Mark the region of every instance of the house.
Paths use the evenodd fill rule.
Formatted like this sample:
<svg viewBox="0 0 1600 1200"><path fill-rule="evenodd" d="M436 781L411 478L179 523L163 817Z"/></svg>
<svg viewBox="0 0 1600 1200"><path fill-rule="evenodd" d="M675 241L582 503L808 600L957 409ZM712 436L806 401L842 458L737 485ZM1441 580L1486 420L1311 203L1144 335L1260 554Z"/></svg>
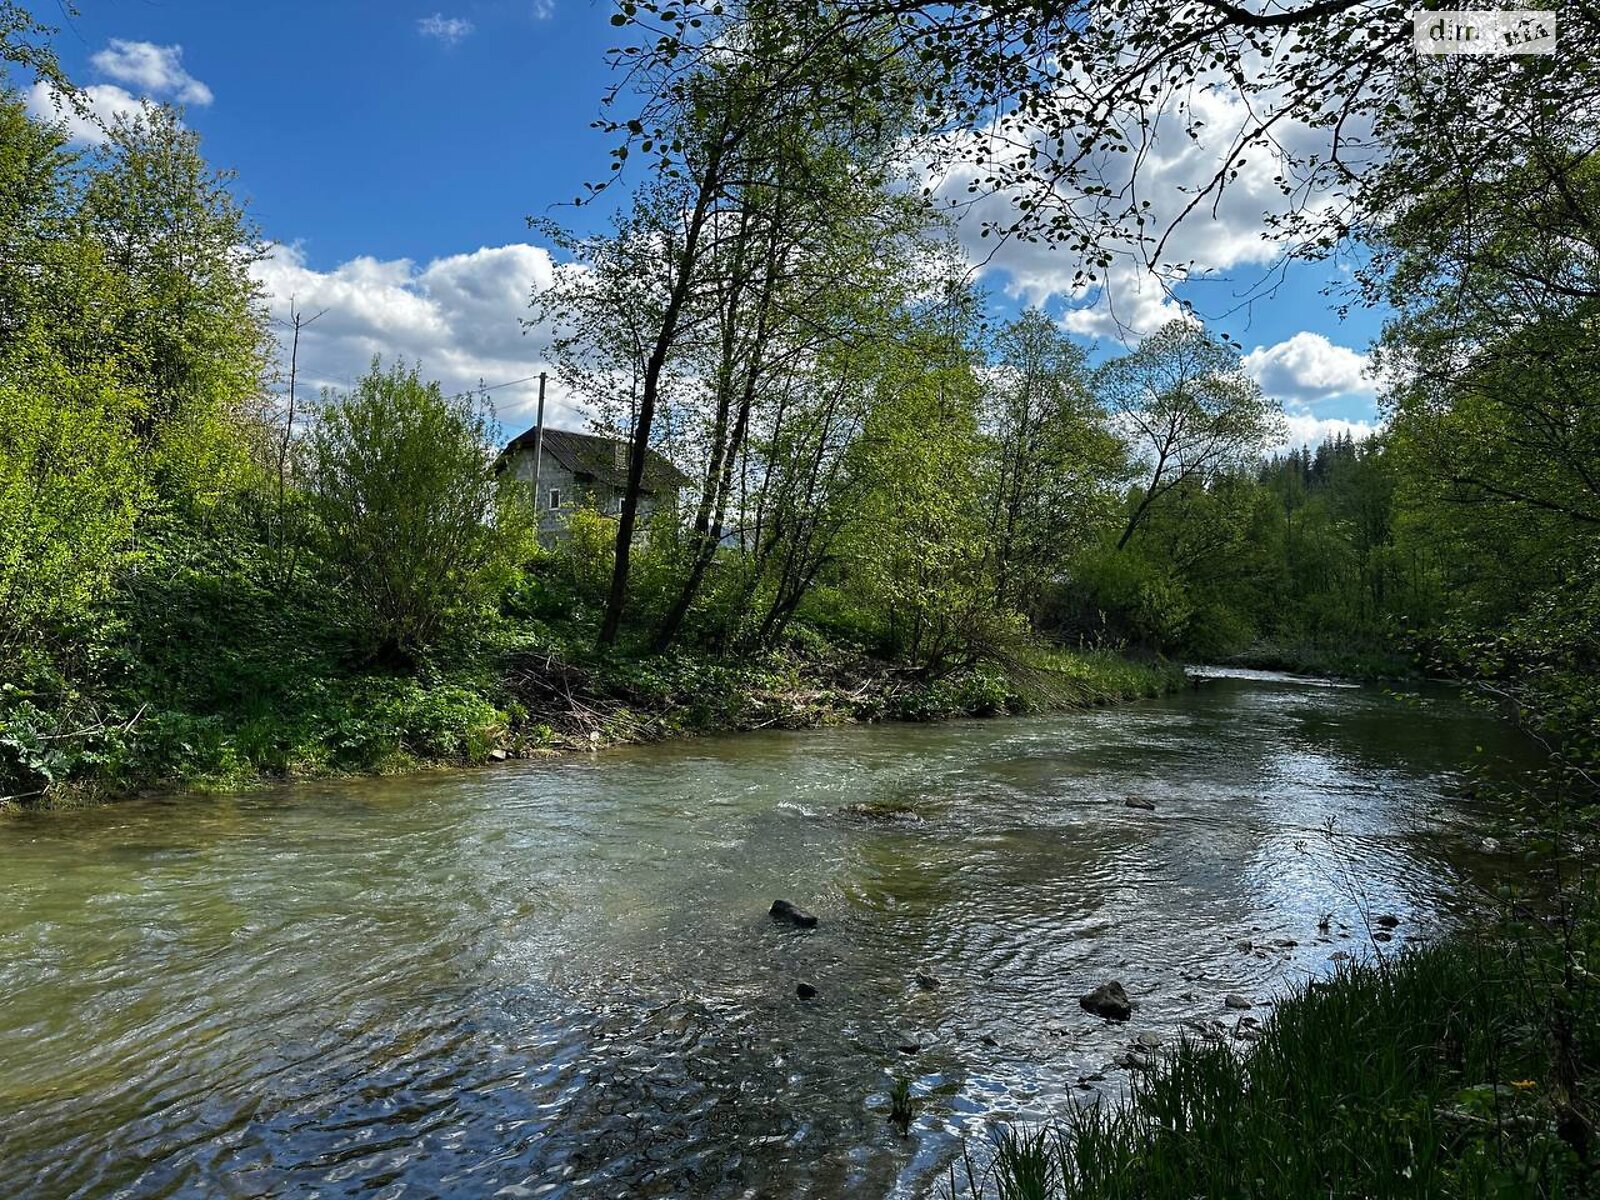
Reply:
<svg viewBox="0 0 1600 1200"><path fill-rule="evenodd" d="M542 459L537 472L539 525L541 533L561 534L571 511L587 507L612 516L620 513L627 482L630 446L625 440L546 427L543 432ZM642 525L659 513L676 513L680 490L690 484L690 479L662 455L652 450L647 453L637 516ZM538 431L532 428L512 439L501 455L503 466L532 488L536 480L535 461Z"/></svg>

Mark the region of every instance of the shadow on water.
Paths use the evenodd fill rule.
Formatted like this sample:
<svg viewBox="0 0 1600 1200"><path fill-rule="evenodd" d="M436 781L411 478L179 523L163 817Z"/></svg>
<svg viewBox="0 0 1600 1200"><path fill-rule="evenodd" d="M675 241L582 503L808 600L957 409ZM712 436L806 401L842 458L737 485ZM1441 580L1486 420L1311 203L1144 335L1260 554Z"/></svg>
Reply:
<svg viewBox="0 0 1600 1200"><path fill-rule="evenodd" d="M1000 1118L1040 1118L1122 1084L1108 1064L1140 1033L1172 1039L1183 1021L1218 1018L1232 990L1259 999L1328 968L1331 953L1362 953L1365 910L1398 913L1403 936L1431 935L1471 902L1478 814L1457 794L1458 768L1479 751L1517 761L1504 735L1444 691L1400 696L1265 677L1214 679L1199 691L1144 705L1053 717L737 736L486 771L295 786L234 797L169 798L0 823L0 990L0 1193L9 1197L915 1195L925 1191L964 1135ZM1076 996L1114 976L1140 1003L1133 1022L1117 1028L1079 1011ZM892 1084L910 1080L919 1112L905 1140L886 1121ZM780 895L819 914L815 932L780 927L764 911Z"/></svg>

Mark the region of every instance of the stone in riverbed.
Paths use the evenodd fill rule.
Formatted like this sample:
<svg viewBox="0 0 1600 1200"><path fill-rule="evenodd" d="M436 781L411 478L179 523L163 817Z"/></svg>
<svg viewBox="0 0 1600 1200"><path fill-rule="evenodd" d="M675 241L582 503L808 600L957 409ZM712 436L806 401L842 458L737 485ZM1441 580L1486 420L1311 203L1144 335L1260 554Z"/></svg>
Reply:
<svg viewBox="0 0 1600 1200"><path fill-rule="evenodd" d="M796 993L797 997L803 1000L808 1000L817 998L819 994L818 989L813 985L803 981L796 984Z"/></svg>
<svg viewBox="0 0 1600 1200"><path fill-rule="evenodd" d="M1232 1009L1244 1010L1253 1008L1253 1003L1248 999L1237 993L1230 993L1226 995L1224 1002L1227 1008Z"/></svg>
<svg viewBox="0 0 1600 1200"><path fill-rule="evenodd" d="M925 970L919 970L916 974L915 979L918 986L924 990L937 990L942 987L942 979Z"/></svg>
<svg viewBox="0 0 1600 1200"><path fill-rule="evenodd" d="M1081 997L1079 1001L1081 1007L1090 1013L1113 1020L1126 1020L1131 1017L1133 1004L1119 981L1112 980L1104 983Z"/></svg>
<svg viewBox="0 0 1600 1200"><path fill-rule="evenodd" d="M1393 935L1389 932L1380 930L1372 935L1375 942L1389 942L1393 940Z"/></svg>
<svg viewBox="0 0 1600 1200"><path fill-rule="evenodd" d="M819 922L817 917L800 909L787 900L779 899L774 901L768 913L774 918L802 928L815 928Z"/></svg>
<svg viewBox="0 0 1600 1200"><path fill-rule="evenodd" d="M1140 797L1128 797L1124 802L1126 807L1148 811L1154 811L1156 807L1153 801Z"/></svg>
<svg viewBox="0 0 1600 1200"><path fill-rule="evenodd" d="M1392 914L1383 914L1375 917L1374 924L1384 929L1395 929L1400 923L1400 919L1396 916Z"/></svg>

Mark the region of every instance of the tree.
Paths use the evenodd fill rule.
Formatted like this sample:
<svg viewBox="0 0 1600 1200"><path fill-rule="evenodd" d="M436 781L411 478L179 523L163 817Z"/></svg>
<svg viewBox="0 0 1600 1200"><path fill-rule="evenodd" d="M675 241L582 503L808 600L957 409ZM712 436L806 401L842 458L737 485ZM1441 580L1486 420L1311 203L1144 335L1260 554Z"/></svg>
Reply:
<svg viewBox="0 0 1600 1200"><path fill-rule="evenodd" d="M1149 475L1115 545L1120 550L1126 546L1152 506L1190 481L1259 453L1278 426L1280 411L1242 371L1237 351L1211 337L1201 326L1179 318L1147 337L1135 350L1100 367L1095 386L1114 421L1124 426L1133 442L1135 455L1144 462Z"/></svg>
<svg viewBox="0 0 1600 1200"><path fill-rule="evenodd" d="M980 394L973 343L978 309L974 294L952 281L935 302L927 303L909 334L896 345L872 383L872 402L852 454L852 471L859 480L847 527L841 537L846 585L877 618L888 648L918 666L936 673L955 656L971 654L992 630L994 613L981 484L978 409Z"/></svg>
<svg viewBox="0 0 1600 1200"><path fill-rule="evenodd" d="M515 496L517 485L497 476L494 466L498 430L486 401L474 396L445 397L437 384L423 381L417 369L398 364L386 370L377 360L350 392L327 392L306 436L307 480L339 587L353 605L353 621L367 648L380 658L407 659L438 641L452 619L471 620L488 597L499 569L516 555L524 528L517 520L518 509L527 509L526 496Z"/></svg>
<svg viewBox="0 0 1600 1200"><path fill-rule="evenodd" d="M709 298L714 310L696 376L705 386L693 389L686 431L704 466L700 497L685 538L686 562L679 592L655 633L657 650L670 646L700 592L728 525L740 530L759 521L752 509L752 490L759 492L763 463L751 459L751 439L770 419L778 427L808 367L829 349L863 337L893 336L891 330L863 327L881 313L892 327L911 282L910 258L927 252L927 212L895 186L898 179L882 154L791 135L787 152L773 157L764 179L740 187L727 236L719 236L716 255L708 260Z"/></svg>
<svg viewBox="0 0 1600 1200"><path fill-rule="evenodd" d="M1092 389L1086 353L1041 311L1031 308L999 331L986 391L984 426L989 439L989 535L995 560L996 600L1002 608L1015 603L1036 614L1044 584L1061 574L1075 551L1090 543L1111 513L1118 488L1129 476L1124 445L1109 427Z"/></svg>
<svg viewBox="0 0 1600 1200"><path fill-rule="evenodd" d="M728 508L734 464L739 464L772 330L780 280L799 286L790 273L807 257L793 252L808 240L797 231L846 218L826 208L848 170L863 173L855 188L881 182L908 107L830 101L831 85L814 76L829 66L792 37L793 27L787 20L765 21L752 9L752 20L730 32L740 50L684 75L661 63L642 64L633 82L650 90L661 137L644 145L655 155L655 173L620 232L636 246L647 246L661 267L651 273L654 300L625 325L637 371L636 403L631 406L629 474L619 513L613 580L598 640L613 643L622 625L645 455L652 442L665 385L697 350L712 345L708 380L715 396L704 445L706 471L691 536L685 582L655 636L656 645L669 645L693 601L720 538L718 516ZM545 303L546 314L569 317L578 336L564 345L586 356L609 334L590 312L566 312ZM580 302L614 305L619 295L613 287L576 288ZM591 261L637 260L636 253L596 250Z"/></svg>
<svg viewBox="0 0 1600 1200"><path fill-rule="evenodd" d="M116 358L149 403L140 431L147 443L158 448L170 441L181 445L166 464L170 473L188 473L189 479L172 483L195 495L224 487L238 439L223 436L223 427L234 433L262 398L272 342L260 290L249 269L262 255L259 236L231 191L231 173L214 171L201 156L198 136L168 107L147 105L134 114L120 116L108 127L106 145L99 151L76 217L80 231L97 246L117 285L112 296L113 311L100 316L98 353Z"/></svg>
<svg viewBox="0 0 1600 1200"><path fill-rule="evenodd" d="M30 316L49 307L43 295L60 268L60 257L55 250L68 234L68 221L76 200L72 171L76 161L64 130L33 120L20 96L0 91L0 347L13 343L30 324Z"/></svg>
<svg viewBox="0 0 1600 1200"><path fill-rule="evenodd" d="M92 373L67 367L40 333L24 331L0 357L0 662L22 679L21 665L60 668L73 653L85 651L82 635L91 627L132 554L137 520L149 498L141 457L129 434L141 401L104 368Z"/></svg>
<svg viewBox="0 0 1600 1200"><path fill-rule="evenodd" d="M54 53L48 42L49 36L55 31L37 21L25 7L11 0L0 0L0 70L7 66L21 68L24 73L60 88L65 86L65 81ZM61 5L62 14L70 16L74 11L71 4Z"/></svg>

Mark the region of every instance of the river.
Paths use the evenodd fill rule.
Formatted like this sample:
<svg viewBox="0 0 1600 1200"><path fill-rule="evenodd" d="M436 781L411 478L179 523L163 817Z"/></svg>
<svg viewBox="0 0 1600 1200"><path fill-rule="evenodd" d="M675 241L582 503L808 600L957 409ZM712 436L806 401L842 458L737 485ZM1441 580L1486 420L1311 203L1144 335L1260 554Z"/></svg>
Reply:
<svg viewBox="0 0 1600 1200"><path fill-rule="evenodd" d="M1481 844L1488 817L1460 794L1458 767L1475 756L1513 757L1507 734L1444 690L1407 694L1244 672L1159 701L1055 716L739 735L465 771L130 801L100 809L0 818L0 1197L40 1197L912 1197L933 1192L964 1136L1115 1094L1127 1075L1110 1064L1142 1033L1172 1042L1185 1020L1237 1022L1222 997L1241 992L1264 1019L1274 994L1331 968L1330 955L1382 952L1447 928L1500 866ZM1125 1026L1090 1017L1075 998L1114 977L1139 1005ZM918 1113L905 1139L886 1120L888 1090L910 1080ZM779 896L818 915L815 931L791 929L766 915ZM1366 920L1381 912L1401 918L1394 942L1375 947Z"/></svg>

